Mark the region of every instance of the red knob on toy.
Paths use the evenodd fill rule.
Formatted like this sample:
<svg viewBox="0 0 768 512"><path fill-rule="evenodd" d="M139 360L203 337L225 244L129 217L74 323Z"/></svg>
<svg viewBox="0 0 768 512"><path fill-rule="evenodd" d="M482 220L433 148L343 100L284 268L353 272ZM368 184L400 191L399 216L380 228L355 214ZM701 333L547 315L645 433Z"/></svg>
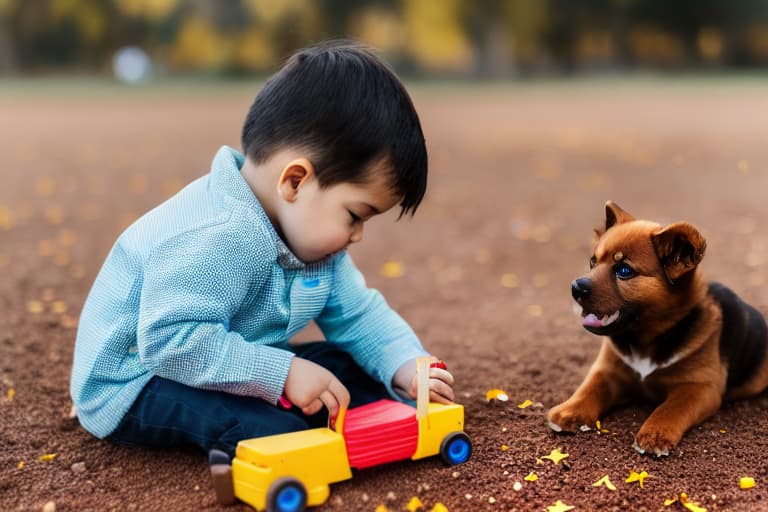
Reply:
<svg viewBox="0 0 768 512"><path fill-rule="evenodd" d="M447 369L447 367L445 363L441 360L438 361L430 364L430 368L439 368L445 370Z"/></svg>

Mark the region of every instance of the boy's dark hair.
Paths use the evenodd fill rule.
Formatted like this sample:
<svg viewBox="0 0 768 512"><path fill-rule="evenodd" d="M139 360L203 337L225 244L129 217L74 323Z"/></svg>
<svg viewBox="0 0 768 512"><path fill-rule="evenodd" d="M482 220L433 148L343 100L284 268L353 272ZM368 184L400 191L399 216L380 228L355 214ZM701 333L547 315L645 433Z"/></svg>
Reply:
<svg viewBox="0 0 768 512"><path fill-rule="evenodd" d="M413 214L424 196L427 180L427 154L421 126L411 99L392 69L367 47L351 41L333 41L300 50L292 56L282 68L268 80L253 102L243 126L242 143L244 152L255 163L264 163L278 150L292 146L309 151L321 188L342 182L365 183L369 178L367 172L370 166L383 161L392 169L392 184L395 192L402 196L400 215Z"/></svg>

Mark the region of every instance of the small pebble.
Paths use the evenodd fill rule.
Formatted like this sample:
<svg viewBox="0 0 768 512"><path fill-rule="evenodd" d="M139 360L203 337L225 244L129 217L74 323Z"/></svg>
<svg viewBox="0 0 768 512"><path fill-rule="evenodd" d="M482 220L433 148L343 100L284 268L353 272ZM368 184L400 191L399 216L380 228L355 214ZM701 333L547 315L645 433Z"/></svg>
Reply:
<svg viewBox="0 0 768 512"><path fill-rule="evenodd" d="M46 503L45 504L42 509L42 512L55 512L56 510L56 505L54 501L50 501Z"/></svg>
<svg viewBox="0 0 768 512"><path fill-rule="evenodd" d="M86 471L86 467L84 462L77 462L71 465L71 470L75 473L83 473Z"/></svg>
<svg viewBox="0 0 768 512"><path fill-rule="evenodd" d="M517 492L521 491L522 489L522 485L519 481L515 481L513 485L513 490Z"/></svg>

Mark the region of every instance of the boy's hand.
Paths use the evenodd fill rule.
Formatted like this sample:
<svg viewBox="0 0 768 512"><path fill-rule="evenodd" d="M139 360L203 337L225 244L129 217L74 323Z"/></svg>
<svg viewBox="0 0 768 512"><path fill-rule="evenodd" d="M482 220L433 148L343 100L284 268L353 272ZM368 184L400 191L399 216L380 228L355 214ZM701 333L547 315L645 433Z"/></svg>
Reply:
<svg viewBox="0 0 768 512"><path fill-rule="evenodd" d="M446 370L444 364L440 366L433 366L429 368L429 375L430 401L446 404L453 403L455 397L453 389L454 381L452 374ZM417 399L418 381L415 360L406 363L399 368L393 379L393 384L395 389L401 393L413 399Z"/></svg>
<svg viewBox="0 0 768 512"><path fill-rule="evenodd" d="M329 412L330 418L335 418L338 414L340 408L348 406L350 399L349 392L343 385L330 371L315 363L299 357L293 357L285 384L284 394L291 403L302 409L303 414L312 415L318 412L325 406Z"/></svg>

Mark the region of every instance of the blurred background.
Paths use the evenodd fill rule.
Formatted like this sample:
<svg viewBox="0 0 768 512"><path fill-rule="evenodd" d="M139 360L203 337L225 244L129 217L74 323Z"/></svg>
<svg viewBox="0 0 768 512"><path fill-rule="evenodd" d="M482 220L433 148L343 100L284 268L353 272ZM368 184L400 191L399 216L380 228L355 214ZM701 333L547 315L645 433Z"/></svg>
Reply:
<svg viewBox="0 0 768 512"><path fill-rule="evenodd" d="M377 47L403 75L463 78L498 78L637 70L723 70L760 68L768 64L768 2L764 0L681 0L673 2L653 0L314 0L0 0L0 77L34 74L95 74L115 76L132 83L181 74L206 74L216 76L256 76L271 73L294 49L326 38L353 37Z"/></svg>

